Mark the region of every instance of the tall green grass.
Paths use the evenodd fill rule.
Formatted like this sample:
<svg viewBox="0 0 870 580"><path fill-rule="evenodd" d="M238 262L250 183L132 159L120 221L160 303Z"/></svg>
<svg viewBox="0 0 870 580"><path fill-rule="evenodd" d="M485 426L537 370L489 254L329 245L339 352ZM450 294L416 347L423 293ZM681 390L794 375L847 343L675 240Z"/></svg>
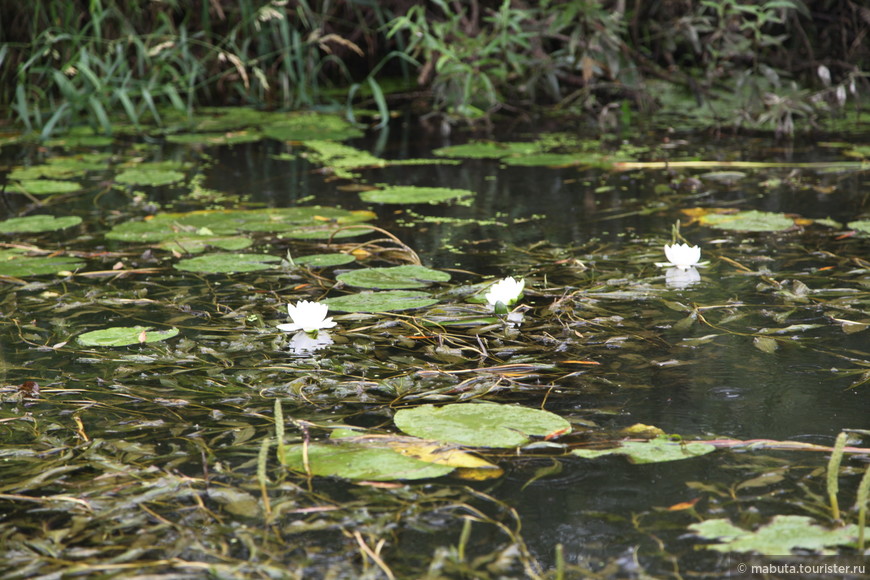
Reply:
<svg viewBox="0 0 870 580"><path fill-rule="evenodd" d="M120 123L161 125L166 115L191 115L202 104L242 104L292 109L309 108L325 102L334 87L343 87L345 92L355 81L347 63L347 55L365 56L360 46L330 29L335 18L327 2L313 8L304 0L294 2L292 8L282 1L244 0L220 3L202 2L200 10L174 10L173 3L142 3L107 0L91 0L86 3L61 0L21 4L14 16L29 27L27 33L0 47L0 81L15 89L8 97L12 114L25 129L45 137L74 124L85 122L100 132L111 133ZM376 26L382 25L388 16L378 8ZM375 92L379 109L386 109L382 93ZM377 84L372 76L364 81L376 91ZM332 99L340 105L345 99Z"/></svg>
<svg viewBox="0 0 870 580"><path fill-rule="evenodd" d="M543 102L564 110L593 114L604 124L615 109L669 107L711 123L747 124L788 133L826 113L837 112L867 92L870 44L863 42L866 15L837 0L703 0L683 3L625 2L618 0L556 0L522 4L509 0L433 0L423 3L404 0L173 0L142 2L131 0L44 0L0 3L0 105L27 130L45 137L72 124L85 122L105 133L121 124L162 124L168 116L189 115L203 104L248 105L297 110L326 104L344 108L352 119L354 106L376 107L384 125L390 109L384 76L416 77L428 94L431 110L451 119L476 119L498 111L527 111ZM814 14L826 14L826 27L819 27Z"/></svg>

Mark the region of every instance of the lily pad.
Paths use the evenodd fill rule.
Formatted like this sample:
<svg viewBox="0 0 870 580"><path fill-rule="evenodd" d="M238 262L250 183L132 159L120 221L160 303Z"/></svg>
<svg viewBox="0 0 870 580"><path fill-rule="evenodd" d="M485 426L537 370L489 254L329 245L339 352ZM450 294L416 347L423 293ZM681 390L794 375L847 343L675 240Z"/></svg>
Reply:
<svg viewBox="0 0 870 580"><path fill-rule="evenodd" d="M346 170L364 167L380 167L387 165L385 161L365 151L340 143L333 141L319 139L305 141L304 145L313 152L308 156L311 162L330 167L336 170Z"/></svg>
<svg viewBox="0 0 870 580"><path fill-rule="evenodd" d="M765 231L769 232L786 230L794 227L795 223L793 219L779 213L751 210L732 213L705 213L698 218L700 223L717 229L737 231L755 231L760 232Z"/></svg>
<svg viewBox="0 0 870 580"><path fill-rule="evenodd" d="M511 157L502 159L503 164L515 166L533 166L556 167L568 166L586 163L596 165L600 163L600 158L596 157L594 158L587 155L563 153L539 153L537 154Z"/></svg>
<svg viewBox="0 0 870 580"><path fill-rule="evenodd" d="M451 277L449 273L439 271L416 265L404 265L394 267L368 268L350 271L337 276L337 280L348 285L365 288L382 289L396 289L419 288L427 286L434 282L447 282Z"/></svg>
<svg viewBox="0 0 870 580"><path fill-rule="evenodd" d="M571 429L570 423L558 415L539 409L494 403L457 403L438 407L427 405L397 411L394 418L395 425L405 433L418 437L479 447L517 447L528 442L532 436L545 436L554 433L568 433Z"/></svg>
<svg viewBox="0 0 870 580"><path fill-rule="evenodd" d="M22 277L55 274L62 272L77 270L86 264L74 258L62 256L29 256L24 254L22 250L12 249L8 250L0 250L0 276Z"/></svg>
<svg viewBox="0 0 870 580"><path fill-rule="evenodd" d="M52 231L56 231L81 224L82 220L79 216L67 216L58 218L50 215L35 215L25 217L13 218L0 222L0 233L34 233Z"/></svg>
<svg viewBox="0 0 870 580"><path fill-rule="evenodd" d="M25 180L11 184L11 191L16 191L33 195L46 195L77 192L82 190L82 186L77 182L43 179L36 179L32 180Z"/></svg>
<svg viewBox="0 0 870 580"><path fill-rule="evenodd" d="M112 327L88 332L78 336L77 341L84 346L101 346L105 347L124 346L161 341L174 337L180 332L176 327L165 330L155 330L149 327L139 326L131 327Z"/></svg>
<svg viewBox="0 0 870 580"><path fill-rule="evenodd" d="M205 235L197 237L182 237L164 241L159 244L160 248L171 251L181 253L202 253L208 246L230 251L244 249L249 247L253 244L253 240L249 238L241 236L208 236Z"/></svg>
<svg viewBox="0 0 870 580"><path fill-rule="evenodd" d="M16 167L8 176L9 180L18 181L34 180L41 178L65 178L77 176L85 172L105 169L108 164L108 155L98 153L70 156L64 156L50 157L46 163L24 167Z"/></svg>
<svg viewBox="0 0 870 580"><path fill-rule="evenodd" d="M340 253L331 253L327 254L313 254L294 258L294 262L299 265L311 268L319 268L343 265L354 262L356 259L353 255Z"/></svg>
<svg viewBox="0 0 870 580"><path fill-rule="evenodd" d="M834 553L829 547L852 545L857 541L858 527L853 524L831 529L818 525L810 517L793 515L777 515L767 524L754 531L745 530L736 526L726 519L715 519L693 524L688 528L704 539L719 540L719 542L705 546L709 549L721 552L751 552L771 556L790 555L794 549L818 551L825 553Z"/></svg>
<svg viewBox="0 0 870 580"><path fill-rule="evenodd" d="M475 195L472 191L463 189L432 187L402 186L395 186L380 189L361 192L360 196L363 201L374 203L399 204L412 204L425 203L434 204L458 199Z"/></svg>
<svg viewBox="0 0 870 580"><path fill-rule="evenodd" d="M148 220L133 220L116 225L105 235L108 239L132 242L156 242L181 238L222 236L245 232L264 232L277 233L284 237L325 239L333 235L340 237L368 234L369 230L365 228L349 228L338 231L342 227L373 219L376 215L368 211L349 211L335 208L316 206L300 206L287 208L252 210L211 210L180 213L161 213Z"/></svg>
<svg viewBox="0 0 870 580"><path fill-rule="evenodd" d="M476 142L440 148L432 152L436 156L456 157L469 159L486 158L501 158L516 155L527 155L540 152L541 148L541 144L534 142L496 142L487 141L483 142Z"/></svg>
<svg viewBox="0 0 870 580"><path fill-rule="evenodd" d="M241 131L214 133L188 133L169 135L165 139L172 143L196 145L224 145L253 142L258 141L262 139L262 134L257 131L239 130Z"/></svg>
<svg viewBox="0 0 870 580"><path fill-rule="evenodd" d="M196 132L213 133L244 132L250 130L251 127L263 127L286 120L286 114L282 113L266 111L245 107L202 107L196 111L196 121L193 128Z"/></svg>
<svg viewBox="0 0 870 580"><path fill-rule="evenodd" d="M438 298L434 298L429 294L424 292L405 290L387 290L376 292L367 292L324 299L320 302L327 304L330 309L343 312L360 312L377 313L412 309L430 306L438 302Z"/></svg>
<svg viewBox="0 0 870 580"><path fill-rule="evenodd" d="M673 441L666 437L657 437L648 441L630 441L622 442L619 447L604 450L578 449L571 451L574 455L591 459L607 455L619 454L628 456L630 462L637 464L656 463L687 459L707 454L717 449L712 445L704 443L684 443Z"/></svg>
<svg viewBox="0 0 870 580"><path fill-rule="evenodd" d="M362 136L363 132L337 115L325 114L313 112L287 114L281 121L265 126L263 132L266 137L282 141L330 140L343 140Z"/></svg>
<svg viewBox="0 0 870 580"><path fill-rule="evenodd" d="M292 470L306 472L305 461L307 456L308 468L313 475L342 477L347 479L380 481L395 480L412 480L439 477L454 471L454 467L420 460L386 447L373 447L340 439L329 442L313 443L304 448L301 444L287 448L285 455L285 464Z"/></svg>
<svg viewBox="0 0 870 580"><path fill-rule="evenodd" d="M860 221L850 222L849 227L858 231L865 234L870 234L870 220L858 220Z"/></svg>
<svg viewBox="0 0 870 580"><path fill-rule="evenodd" d="M177 170L167 169L155 169L145 168L141 166L127 169L119 173L115 177L115 182L127 185L148 186L158 186L167 185L181 181L185 178L185 174Z"/></svg>
<svg viewBox="0 0 870 580"><path fill-rule="evenodd" d="M182 260L175 264L175 269L204 273L234 273L264 270L275 268L281 260L277 257L264 254L227 253L223 254L210 254Z"/></svg>

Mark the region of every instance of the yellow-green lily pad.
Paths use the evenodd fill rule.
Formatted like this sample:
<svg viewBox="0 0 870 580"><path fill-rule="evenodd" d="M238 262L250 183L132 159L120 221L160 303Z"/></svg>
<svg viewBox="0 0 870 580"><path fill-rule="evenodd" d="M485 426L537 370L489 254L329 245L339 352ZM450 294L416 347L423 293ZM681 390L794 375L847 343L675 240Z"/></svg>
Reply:
<svg viewBox="0 0 870 580"><path fill-rule="evenodd" d="M795 226L794 220L780 213L752 210L733 213L706 213L698 218L701 223L710 227L725 230L754 232L770 232L787 230Z"/></svg>
<svg viewBox="0 0 870 580"><path fill-rule="evenodd" d="M162 341L175 336L180 332L176 327L164 330L155 330L151 327L137 326L130 327L113 327L87 332L78 336L77 341L84 346L94 346L109 347L124 346Z"/></svg>
<svg viewBox="0 0 870 580"><path fill-rule="evenodd" d="M362 200L373 203L398 204L411 204L426 203L433 204L455 200L465 197L473 196L474 192L463 189L435 187L399 186L393 186L380 189L361 192L360 196Z"/></svg>
<svg viewBox="0 0 870 580"><path fill-rule="evenodd" d="M395 425L403 432L416 437L477 447L495 447L502 448L517 447L529 442L532 436L542 437L556 433L563 434L571 431L571 424L562 417L544 410L505 404L468 402L444 405L439 407L428 405L397 411L394 418Z"/></svg>
<svg viewBox="0 0 870 580"><path fill-rule="evenodd" d="M487 158L501 158L516 155L528 155L542 151L539 142L503 142L481 141L435 149L432 153L437 156L454 157L470 159Z"/></svg>

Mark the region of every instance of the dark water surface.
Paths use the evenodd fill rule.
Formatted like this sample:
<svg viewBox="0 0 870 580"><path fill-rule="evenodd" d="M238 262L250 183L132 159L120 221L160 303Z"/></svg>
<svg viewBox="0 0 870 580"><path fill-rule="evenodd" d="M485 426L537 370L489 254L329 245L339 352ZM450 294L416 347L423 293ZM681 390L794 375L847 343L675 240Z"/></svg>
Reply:
<svg viewBox="0 0 870 580"><path fill-rule="evenodd" d="M655 170L614 173L599 169L510 167L493 160L466 160L461 166L397 167L363 173L369 182L465 188L478 193L473 206L377 207L385 225L435 267L463 269L498 276L517 273L511 261L530 245L567 248L587 246L606 248L616 259L634 266L648 256L625 256L625 247L646 247L653 254L682 209L698 206L765 210L846 223L868 214L868 173L780 169L749 171L733 182L699 177L711 170ZM856 377L836 373L851 364L827 352L867 354L867 333L845 335L825 317L823 306L804 310L789 324L819 324L821 328L794 332L795 344L768 355L743 336L727 336L695 347L679 344L686 334L669 330L660 313L649 313L633 300L607 302L614 315L634 319L659 334L658 345L625 365L620 347L590 348L607 367L607 387L591 386L585 374L560 382L569 408L581 417L586 409L613 408L614 416L599 421L605 426L625 426L638 422L658 426L667 432L714 438L793 440L830 445L842 428L870 428L867 384L850 388ZM689 500L685 482L728 482L734 475L728 464L742 462L737 453L731 461L702 459L676 464L633 466L617 458L593 465L582 460L566 461L561 474L528 485L529 469L509 474L495 495L517 508L529 547L542 562L552 562L554 545L563 543L568 561L595 567L615 559L622 574L638 573L644 566L636 562L635 550L654 549L647 535L631 524L632 514ZM751 329L771 325L762 311L778 303L756 274L737 275L716 257L727 256L784 281L803 278L814 290L837 285L836 276L817 271L836 262L837 254L870 258L870 241L841 239L830 232L809 231L797 237L766 233L727 233L696 226L683 229L688 239L702 246L705 258L713 260L696 286L670 292L673 300L710 306L734 301L758 305L748 324ZM839 151L807 139L784 146L765 137L677 135L663 131L646 135L646 141L678 143L669 152L708 160L729 159L792 163L842 159ZM229 150L221 152L213 181L240 193L255 189L271 203L286 204L313 193L317 202L357 208L353 196L312 180L304 162L288 175L268 169L266 181L250 182L250 173L260 175L258 160ZM399 159L429 156L434 148L464 142L468 137L423 134L412 123L395 128L380 155ZM722 566L719 558L686 551L684 569ZM460 222L402 226L408 212ZM860 311L867 313L867 274L855 289ZM632 275L649 277L661 284L660 273L646 266L638 275L636 265ZM773 175L791 183L777 187L764 185ZM696 325L689 333L699 337L716 331ZM529 138L527 132L500 138L505 140ZM819 349L803 348L800 341L815 341ZM483 224L495 216L501 217L499 225Z"/></svg>
<svg viewBox="0 0 870 580"><path fill-rule="evenodd" d="M457 282L477 283L484 277L523 276L531 282L524 302L532 307L520 332L545 349L531 355L537 361L563 364L558 375L544 375L534 390L498 393L501 399L547 409L575 421L577 429L611 433L639 422L691 439L766 439L831 445L842 429L870 429L870 383L861 382L861 371L870 371L870 331L845 333L836 319L870 320L870 240L842 227L807 226L800 232L728 232L690 223L682 210L698 207L756 209L844 223L870 217L870 172L803 169L745 169L732 181L704 174L721 169L607 171L596 168L509 167L494 160L466 160L458 165L398 166L360 171L364 183L465 188L477 193L473 204L403 206L368 204L306 159L277 160L272 155L298 147L268 141L209 149L204 186L257 203L281 208L301 203L375 210L379 224L416 251L426 266L451 270ZM202 277L195 283L152 277L144 287L113 280L117 299L150 298L178 309L121 301L102 310L87 306L88 295L104 297L101 279L77 280L76 304L59 298L57 311L27 311L29 298L41 292L64 292L62 287L0 287L0 304L7 304L3 349L6 385L39 379L45 389L72 389L95 401L93 408L79 409L74 392L56 409L44 402L19 408L7 401L4 420L13 421L20 411L45 415L48 429L76 429L69 415L85 417L90 438L140 445L129 454L187 475L241 468L252 476L256 450L235 447L222 419L235 417L240 428L268 429L272 399L287 392L289 382L317 370L302 365L298 373L275 371L273 384L249 384L255 368L278 363L255 351L234 350L232 334L213 321L259 314L274 327L294 280L257 291L258 276ZM824 489L825 453L724 450L693 460L635 466L619 456L600 459L561 458L551 475L532 481L538 470L555 466L555 459L536 455L504 463L505 477L473 486L516 510L523 540L545 570L553 570L556 544L563 545L566 561L601 577L678 577L690 571L713 578L730 571L716 552L700 550L685 530L689 524L716 516L754 523L775 512L806 514ZM841 149L823 144L827 135L784 144L762 137L681 134L663 129L632 138L676 158L725 159L791 163L842 160ZM173 366L171 353L107 361L46 348L53 341L84 327L124 320L186 326L189 359ZM348 143L390 159L430 157L434 149L470 139L460 130L447 137L424 130L414 119L394 121L387 139L369 138ZM669 287L659 263L675 222L683 219L682 235L701 246L706 261L699 282L686 288ZM130 210L128 197L109 190L49 208L54 215L82 214L95 239ZM453 514L392 539L425 567L435 548L457 542L462 524ZM346 406L318 403L307 417L303 404L288 413L315 422L365 407L365 397ZM476 522L468 545L472 554L485 554L505 538ZM570 321L558 332L544 325L558 295L569 296ZM176 201L176 188L146 190L146 202L186 211L196 204ZM783 329L775 352L766 352L752 339L760 329ZM782 480L758 487L739 484L771 470L782 470ZM852 506L860 459L843 483L844 505ZM350 422L375 426L390 420L381 407ZM495 135L500 140L532 139L527 126ZM29 437L6 429L2 445L25 445ZM222 452L217 459L190 442L198 437ZM663 508L700 499L694 511L667 512ZM51 339L38 329L42 316L55 318ZM168 158L188 155L184 147L167 145L162 153ZM706 323L682 324L696 306ZM318 577L317 550L311 550L309 574ZM98 244L93 250L123 250L124 244ZM566 360L595 361L595 366L571 366ZM795 299L799 281L811 292ZM129 260L148 267L148 258L133 255ZM159 360L162 366L150 371L145 360ZM491 364L518 361L507 354ZM155 439L150 421L166 436ZM385 361L401 354L385 348Z"/></svg>

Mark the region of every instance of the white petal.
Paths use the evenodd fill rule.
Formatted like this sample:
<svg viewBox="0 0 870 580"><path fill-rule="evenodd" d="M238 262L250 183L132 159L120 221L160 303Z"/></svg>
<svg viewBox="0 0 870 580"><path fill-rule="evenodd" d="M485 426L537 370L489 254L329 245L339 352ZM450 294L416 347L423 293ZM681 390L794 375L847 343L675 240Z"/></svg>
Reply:
<svg viewBox="0 0 870 580"><path fill-rule="evenodd" d="M331 328L337 325L331 318L325 318L328 311L328 305L311 301L299 301L294 305L288 304L288 313L293 321L293 325L285 325L294 329L301 329L306 332L311 332L325 328Z"/></svg>
<svg viewBox="0 0 870 580"><path fill-rule="evenodd" d="M680 268L688 268L697 264L700 259L700 255L701 251L699 246L690 246L687 244L675 244L670 246L664 245L664 251L667 258L670 263Z"/></svg>
<svg viewBox="0 0 870 580"><path fill-rule="evenodd" d="M493 306L500 302L505 305L509 305L517 301L524 288L525 282L523 278L519 282L512 277L507 277L493 284L484 296L488 303Z"/></svg>

